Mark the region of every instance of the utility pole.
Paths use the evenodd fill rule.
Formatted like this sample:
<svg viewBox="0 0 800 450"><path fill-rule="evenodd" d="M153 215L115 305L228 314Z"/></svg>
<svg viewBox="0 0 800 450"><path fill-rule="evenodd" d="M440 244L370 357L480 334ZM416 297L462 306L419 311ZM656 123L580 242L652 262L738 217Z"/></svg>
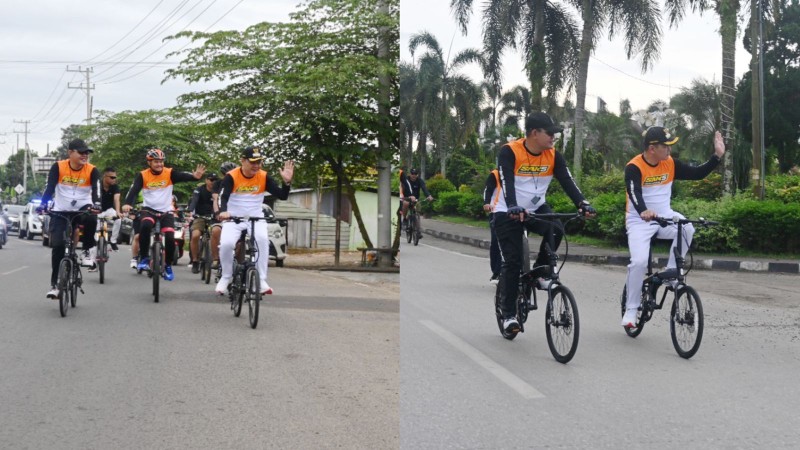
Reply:
<svg viewBox="0 0 800 450"><path fill-rule="evenodd" d="M22 121L14 120L13 123L19 123L24 125L24 131L14 131L17 135L18 142L17 143L17 148L19 151L19 133L24 133L25 137L24 141L25 145L25 153L23 159L24 160L23 167L23 188L27 194L27 174L28 170L29 150L27 138L28 134L28 125L30 122L30 120L26 120Z"/></svg>
<svg viewBox="0 0 800 450"><path fill-rule="evenodd" d="M73 87L72 83L68 83L68 89L84 89L86 92L86 106L87 110L86 121L87 125L91 125L92 109L92 99L91 92L95 87L90 81L90 74L93 73L93 68L89 67L83 70L79 65L78 69L70 69L68 65L66 72L76 72L85 74L85 82Z"/></svg>

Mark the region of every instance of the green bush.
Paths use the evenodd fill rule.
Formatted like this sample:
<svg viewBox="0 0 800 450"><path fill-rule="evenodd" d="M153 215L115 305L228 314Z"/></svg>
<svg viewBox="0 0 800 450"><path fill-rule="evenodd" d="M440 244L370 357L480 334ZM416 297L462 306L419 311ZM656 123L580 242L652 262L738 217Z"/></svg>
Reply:
<svg viewBox="0 0 800 450"><path fill-rule="evenodd" d="M678 181L677 184L680 193L678 197L689 199L698 199L711 201L720 199L722 196L722 175L716 172L713 172L705 178L701 180L683 181Z"/></svg>
<svg viewBox="0 0 800 450"><path fill-rule="evenodd" d="M459 215L475 218L480 218L485 216L483 209L483 197L468 190L465 192L461 192L457 208Z"/></svg>
<svg viewBox="0 0 800 450"><path fill-rule="evenodd" d="M427 186L427 187L433 197L435 198L439 196L444 192L449 192L456 191L456 187L454 186L452 182L441 176L441 174L438 174L425 181Z"/></svg>
<svg viewBox="0 0 800 450"><path fill-rule="evenodd" d="M619 193L625 191L624 178L624 173L618 169L614 169L604 174L589 176L583 178L581 190L583 191L585 197L591 202L595 196L606 193Z"/></svg>
<svg viewBox="0 0 800 450"><path fill-rule="evenodd" d="M593 219L586 219L582 234L602 238L614 244L623 244L627 243L627 238L625 226L625 192L619 192L617 193L606 193L595 196L591 200L592 205L597 212L597 216Z"/></svg>
<svg viewBox="0 0 800 450"><path fill-rule="evenodd" d="M764 201L746 200L733 203L725 212L724 220L739 231L739 240L743 248L750 250L769 253L800 253L800 204L787 204L774 200Z"/></svg>
<svg viewBox="0 0 800 450"><path fill-rule="evenodd" d="M446 192L442 192L438 197L436 197L433 203L433 211L439 214L457 214L460 200L462 195L461 193L453 191Z"/></svg>
<svg viewBox="0 0 800 450"><path fill-rule="evenodd" d="M767 177L765 184L765 198L782 201L784 203L800 203L800 176L794 175L777 175Z"/></svg>
<svg viewBox="0 0 800 450"><path fill-rule="evenodd" d="M704 252L727 253L739 251L741 247L737 228L724 220L726 213L736 202L742 201L740 197L734 198L730 197L716 201L710 201L699 199L688 199L676 200L672 202L672 209L690 219L703 218L721 223L711 227L696 227L696 232L693 239L693 249Z"/></svg>

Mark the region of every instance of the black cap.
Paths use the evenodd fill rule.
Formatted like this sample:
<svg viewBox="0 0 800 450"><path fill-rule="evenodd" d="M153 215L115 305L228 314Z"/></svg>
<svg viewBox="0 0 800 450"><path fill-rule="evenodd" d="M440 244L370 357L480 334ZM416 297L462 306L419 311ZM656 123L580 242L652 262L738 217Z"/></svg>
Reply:
<svg viewBox="0 0 800 450"><path fill-rule="evenodd" d="M526 118L525 127L526 135L535 129L543 129L548 132L555 133L563 132L564 128L554 123L551 117L547 114L543 112L536 112L531 114Z"/></svg>
<svg viewBox="0 0 800 450"><path fill-rule="evenodd" d="M244 149L241 154L242 157L247 159L252 162L259 161L263 159L263 155L258 147L250 146Z"/></svg>
<svg viewBox="0 0 800 450"><path fill-rule="evenodd" d="M656 144L674 145L679 139L678 137L671 134L670 130L663 127L654 126L647 129L643 134L643 148L647 149L649 145Z"/></svg>
<svg viewBox="0 0 800 450"><path fill-rule="evenodd" d="M68 143L68 150L75 150L81 153L93 152L93 150L87 146L85 142L81 139L74 139Z"/></svg>
<svg viewBox="0 0 800 450"><path fill-rule="evenodd" d="M413 169L410 169L409 173L412 175L418 175L419 172L418 171L416 168L411 168Z"/></svg>
<svg viewBox="0 0 800 450"><path fill-rule="evenodd" d="M214 180L218 179L216 173L212 172L205 174L206 179Z"/></svg>

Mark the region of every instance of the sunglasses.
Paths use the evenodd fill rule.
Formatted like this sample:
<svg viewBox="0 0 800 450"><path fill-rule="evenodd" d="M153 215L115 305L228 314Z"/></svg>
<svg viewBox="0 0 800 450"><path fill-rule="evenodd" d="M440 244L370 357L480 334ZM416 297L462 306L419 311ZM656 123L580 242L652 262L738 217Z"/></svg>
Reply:
<svg viewBox="0 0 800 450"><path fill-rule="evenodd" d="M107 176L108 178L113 179L117 179L117 176Z"/></svg>
<svg viewBox="0 0 800 450"><path fill-rule="evenodd" d="M540 131L546 134L550 137L554 137L556 133L557 132L550 131L543 129L540 130Z"/></svg>
<svg viewBox="0 0 800 450"><path fill-rule="evenodd" d="M83 151L77 150L77 152L81 155L87 155L92 152L90 151Z"/></svg>

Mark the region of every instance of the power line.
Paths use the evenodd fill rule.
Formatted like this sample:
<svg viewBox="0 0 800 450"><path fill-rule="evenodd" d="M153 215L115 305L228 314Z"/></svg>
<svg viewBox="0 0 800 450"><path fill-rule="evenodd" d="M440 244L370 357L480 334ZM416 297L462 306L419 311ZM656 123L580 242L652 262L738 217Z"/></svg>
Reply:
<svg viewBox="0 0 800 450"><path fill-rule="evenodd" d="M652 82L642 78L632 75L605 62L599 59L594 56L591 56L592 59L597 61L618 72L624 75L634 79L641 82L656 86L670 88L673 86Z"/></svg>
<svg viewBox="0 0 800 450"><path fill-rule="evenodd" d="M154 13L163 2L165 0L160 0L141 20L124 35L113 44L103 51L98 54L94 57L82 63L87 65L91 62L107 52L113 48L118 44L126 38L134 31L149 17ZM93 64L97 65L98 63L96 62Z"/></svg>

